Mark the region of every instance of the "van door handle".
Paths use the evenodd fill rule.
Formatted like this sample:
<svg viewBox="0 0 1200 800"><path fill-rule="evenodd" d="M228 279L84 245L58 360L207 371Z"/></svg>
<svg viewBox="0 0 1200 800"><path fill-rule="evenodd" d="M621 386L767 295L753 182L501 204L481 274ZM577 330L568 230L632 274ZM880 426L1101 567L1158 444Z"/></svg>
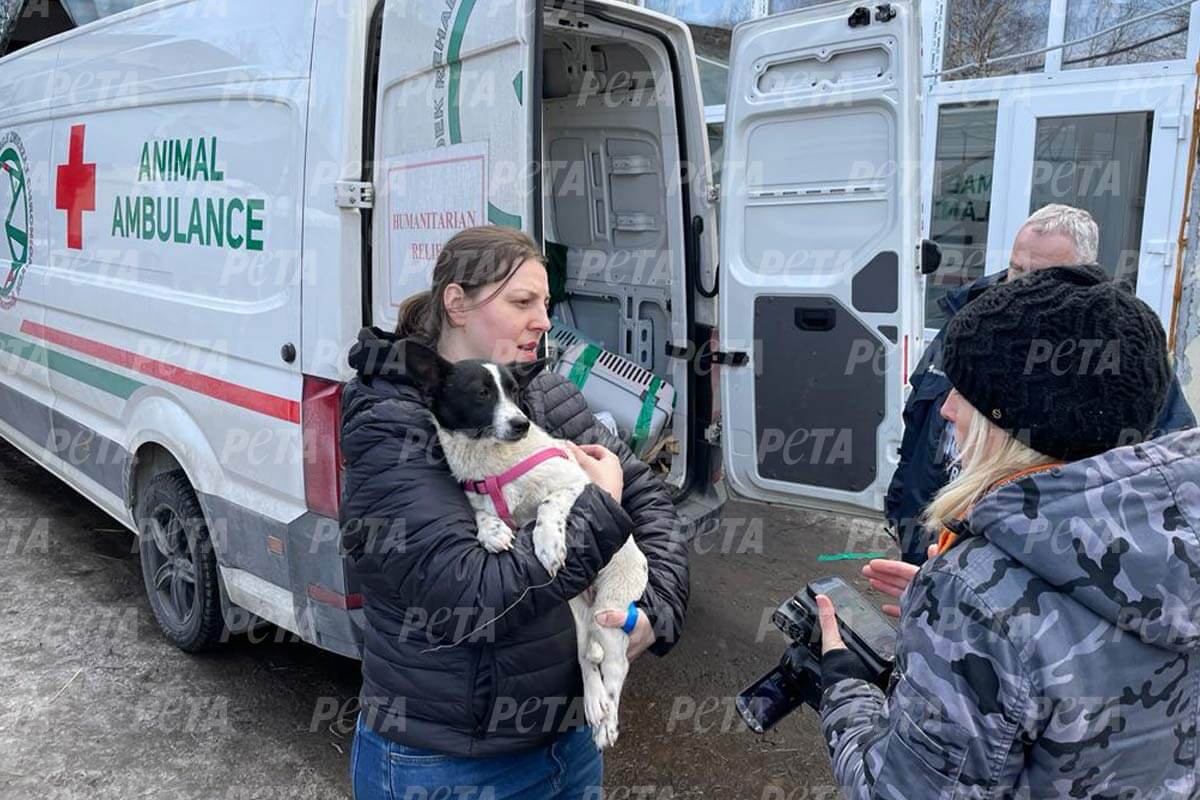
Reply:
<svg viewBox="0 0 1200 800"><path fill-rule="evenodd" d="M815 309L795 308L794 317L795 324L799 329L807 331L828 331L834 328L836 320L835 309Z"/></svg>

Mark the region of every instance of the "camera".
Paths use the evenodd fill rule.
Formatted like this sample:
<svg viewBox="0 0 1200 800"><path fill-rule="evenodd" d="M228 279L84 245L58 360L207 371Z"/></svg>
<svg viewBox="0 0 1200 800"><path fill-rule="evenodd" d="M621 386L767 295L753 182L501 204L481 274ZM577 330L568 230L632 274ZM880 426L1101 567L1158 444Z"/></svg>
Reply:
<svg viewBox="0 0 1200 800"><path fill-rule="evenodd" d="M803 702L818 711L822 692L821 659L821 632L815 597L820 594L827 595L834 605L841 635L848 649L856 654L869 671L875 684L885 689L895 660L896 629L886 617L867 602L860 593L840 578L828 577L813 581L779 606L772 616L772 621L791 641L779 664L742 691L736 698L736 706L746 724L757 733L764 733Z"/></svg>

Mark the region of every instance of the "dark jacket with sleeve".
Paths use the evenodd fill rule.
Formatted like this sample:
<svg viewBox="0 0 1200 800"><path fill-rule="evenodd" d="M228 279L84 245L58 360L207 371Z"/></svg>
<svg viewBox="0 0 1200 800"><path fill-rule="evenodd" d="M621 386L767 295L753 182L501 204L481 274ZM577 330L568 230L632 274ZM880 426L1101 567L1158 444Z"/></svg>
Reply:
<svg viewBox="0 0 1200 800"><path fill-rule="evenodd" d="M924 352L909 381L911 389L903 411L904 431L899 455L900 459L890 483L885 502L885 514L898 540L902 556L908 562L918 564L925 562L927 547L931 540L918 521L921 514L936 494L955 474L957 453L953 440L953 428L939 413L952 387L942 368L944 333L951 318L971 301L1005 278L1007 271L986 276L939 299L948 321ZM1177 378L1173 378L1166 404L1160 416L1155 435L1195 427L1196 420L1184 397Z"/></svg>
<svg viewBox="0 0 1200 800"><path fill-rule="evenodd" d="M567 601L585 589L631 533L650 562L649 586L641 602L658 636L652 650L665 654L678 635L688 595L687 554L665 486L597 423L575 386L551 372L537 376L522 398L532 419L557 437L608 446L621 457L625 482L621 506L596 486L586 488L569 515L567 561L552 581L532 552L529 531L523 531L512 551L491 555L477 542L473 509L445 463L423 392L389 368L389 359L354 359L350 362L360 373L343 391L341 444L344 466L341 516L343 545L364 598L363 715L369 728L402 744L461 756L485 756L522 751L548 743L564 730L586 724L578 698L582 695L573 620Z"/></svg>

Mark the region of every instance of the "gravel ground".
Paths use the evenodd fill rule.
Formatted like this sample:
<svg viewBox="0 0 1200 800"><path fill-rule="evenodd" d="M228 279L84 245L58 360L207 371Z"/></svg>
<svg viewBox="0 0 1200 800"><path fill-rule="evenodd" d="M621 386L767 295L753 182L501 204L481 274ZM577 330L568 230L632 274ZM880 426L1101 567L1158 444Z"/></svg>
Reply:
<svg viewBox="0 0 1200 800"><path fill-rule="evenodd" d="M135 539L100 510L6 444L0 443L0 734L0 798L348 798L349 733L359 682L359 664L276 633L235 637L215 652L197 656L178 651L161 638L145 597ZM634 663L622 703L622 736L606 757L605 799L622 800L711 797L780 800L836 796L815 716L805 708L761 738L744 729L731 700L742 687L776 663L786 643L767 620L775 604L812 578L830 573L858 579L859 561L816 562L818 554L885 549L886 540L861 520L730 502L719 524L703 531L692 544L692 601L683 639L665 659L647 654Z"/></svg>

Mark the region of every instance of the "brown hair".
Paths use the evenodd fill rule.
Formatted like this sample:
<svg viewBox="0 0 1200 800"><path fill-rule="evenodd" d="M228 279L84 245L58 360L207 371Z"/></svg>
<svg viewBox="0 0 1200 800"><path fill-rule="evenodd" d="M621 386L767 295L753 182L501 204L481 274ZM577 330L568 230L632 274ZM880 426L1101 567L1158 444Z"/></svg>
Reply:
<svg viewBox="0 0 1200 800"><path fill-rule="evenodd" d="M521 230L493 225L466 228L452 237L439 253L433 270L431 288L405 299L400 310L397 334L405 338L413 338L435 347L448 317L443 301L446 288L454 282L462 287L467 296L473 300L481 287L500 280L501 285L488 296L474 303L472 308L478 308L489 302L500 292L519 266L531 258L545 264L545 259L533 240Z"/></svg>

